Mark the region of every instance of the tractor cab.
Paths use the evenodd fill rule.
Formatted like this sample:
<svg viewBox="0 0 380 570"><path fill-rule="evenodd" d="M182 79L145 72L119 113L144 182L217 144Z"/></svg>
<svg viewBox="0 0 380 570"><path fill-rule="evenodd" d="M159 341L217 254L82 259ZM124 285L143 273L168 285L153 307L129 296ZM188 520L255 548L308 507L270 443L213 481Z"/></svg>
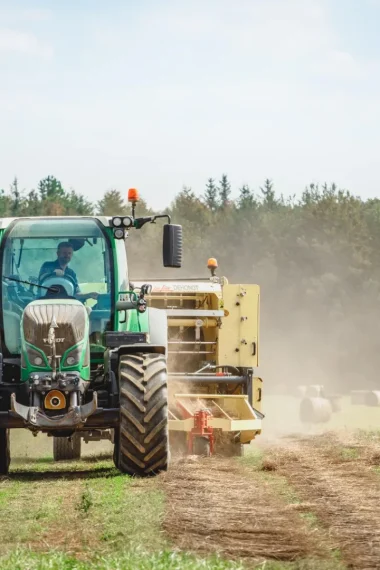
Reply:
<svg viewBox="0 0 380 570"><path fill-rule="evenodd" d="M85 307L89 317L89 330L90 344L96 347L103 344L102 340L106 331L112 329L115 301L115 292L126 289L128 281L125 248L123 242L110 240L110 230L94 218L57 218L53 219L27 218L14 221L4 236L1 245L2 273L1 294L2 341L3 355L15 356L20 354L21 346L20 325L23 312L31 302L64 299L79 300ZM117 267L122 270L122 275L118 276ZM115 264L115 255L118 259Z"/></svg>

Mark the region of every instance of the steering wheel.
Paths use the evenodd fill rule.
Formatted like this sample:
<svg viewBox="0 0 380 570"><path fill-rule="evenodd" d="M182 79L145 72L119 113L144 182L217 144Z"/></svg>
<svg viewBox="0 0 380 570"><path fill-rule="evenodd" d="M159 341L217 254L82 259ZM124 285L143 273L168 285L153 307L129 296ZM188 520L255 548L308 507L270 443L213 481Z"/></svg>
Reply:
<svg viewBox="0 0 380 570"><path fill-rule="evenodd" d="M62 295L66 297L74 298L76 283L74 279L69 275L65 274L57 276L54 272L45 275L41 281L39 285L56 289L58 291L46 291L46 296L56 296L58 297ZM66 287L64 281L68 281L71 287ZM49 280L54 280L50 284L45 282Z"/></svg>

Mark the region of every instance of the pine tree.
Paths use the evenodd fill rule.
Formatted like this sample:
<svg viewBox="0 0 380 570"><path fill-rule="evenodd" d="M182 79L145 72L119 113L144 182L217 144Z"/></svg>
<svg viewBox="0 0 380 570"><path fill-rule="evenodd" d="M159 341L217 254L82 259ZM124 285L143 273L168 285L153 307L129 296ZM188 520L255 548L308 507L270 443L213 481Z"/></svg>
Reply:
<svg viewBox="0 0 380 570"><path fill-rule="evenodd" d="M256 205L256 201L253 194L248 185L244 185L240 188L239 192L238 205L239 209L247 209L251 208Z"/></svg>
<svg viewBox="0 0 380 570"><path fill-rule="evenodd" d="M261 187L260 189L263 195L263 202L266 207L270 209L273 209L277 204L278 203L275 196L275 192L273 188L273 183L268 179L266 179L264 184L264 188Z"/></svg>
<svg viewBox="0 0 380 570"><path fill-rule="evenodd" d="M204 201L207 206L212 210L215 211L218 207L218 189L215 184L215 182L213 178L209 178L207 184L206 183L206 188L204 196Z"/></svg>
<svg viewBox="0 0 380 570"><path fill-rule="evenodd" d="M19 188L18 181L17 177L15 177L10 187L11 199L11 211L10 209L11 216L17 216L21 215L22 211L22 194Z"/></svg>
<svg viewBox="0 0 380 570"><path fill-rule="evenodd" d="M70 194L67 194L65 199L66 215L93 215L94 209L92 203L87 200L81 195L77 194L74 190L71 190Z"/></svg>
<svg viewBox="0 0 380 570"><path fill-rule="evenodd" d="M302 196L300 204L301 206L310 205L316 203L320 199L321 195L319 188L319 186L314 184L315 183L311 183L307 186L302 194Z"/></svg>
<svg viewBox="0 0 380 570"><path fill-rule="evenodd" d="M38 185L38 188L41 200L47 200L54 201L63 199L65 196L65 192L60 181L53 176L48 176L41 180Z"/></svg>
<svg viewBox="0 0 380 570"><path fill-rule="evenodd" d="M31 190L28 194L26 200L25 211L26 209L26 214L30 216L38 216L42 214L43 206L36 191L35 190Z"/></svg>
<svg viewBox="0 0 380 570"><path fill-rule="evenodd" d="M99 214L109 216L114 216L121 215L126 212L127 207L119 190L114 189L106 192L101 200L97 203L97 210Z"/></svg>
<svg viewBox="0 0 380 570"><path fill-rule="evenodd" d="M219 183L220 184L219 189L219 194L221 207L225 207L228 205L231 192L231 187L230 183L226 174L223 174L221 179Z"/></svg>

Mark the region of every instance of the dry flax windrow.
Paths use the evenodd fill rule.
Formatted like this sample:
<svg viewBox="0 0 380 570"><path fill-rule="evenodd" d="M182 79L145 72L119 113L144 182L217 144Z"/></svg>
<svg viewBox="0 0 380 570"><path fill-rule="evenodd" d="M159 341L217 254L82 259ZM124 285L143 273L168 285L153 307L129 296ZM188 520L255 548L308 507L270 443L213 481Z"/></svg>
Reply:
<svg viewBox="0 0 380 570"><path fill-rule="evenodd" d="M248 559L258 561L269 559L288 561L311 556L325 556L325 551L321 548L298 513L271 489L260 475L252 470L248 475L235 459L206 458L194 460L187 458L181 462L173 463L170 469L161 480L167 499L167 510L164 522L164 530L177 547L206 555L214 552L231 559Z"/></svg>
<svg viewBox="0 0 380 570"><path fill-rule="evenodd" d="M312 504L312 510L324 526L328 535L339 546L344 560L348 567L359 569L380 569L380 477L370 469L366 460L346 461L342 455L342 441L335 435L331 435L288 441L271 452L279 473L285 476L303 500L309 500Z"/></svg>

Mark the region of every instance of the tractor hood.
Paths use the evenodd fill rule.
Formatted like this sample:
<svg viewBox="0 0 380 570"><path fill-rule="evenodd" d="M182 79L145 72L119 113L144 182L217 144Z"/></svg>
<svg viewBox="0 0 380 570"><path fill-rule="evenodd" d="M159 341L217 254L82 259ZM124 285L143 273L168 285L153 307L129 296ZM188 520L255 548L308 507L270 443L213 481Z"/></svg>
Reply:
<svg viewBox="0 0 380 570"><path fill-rule="evenodd" d="M23 369L29 374L33 370L50 368L51 346L50 337L54 327L54 338L55 348L61 368L70 369L77 366L82 358L84 348L87 344L88 328L88 315L85 307L78 300L52 299L35 301L29 304L24 311L22 319L22 359ZM83 363L86 367L89 363Z"/></svg>

